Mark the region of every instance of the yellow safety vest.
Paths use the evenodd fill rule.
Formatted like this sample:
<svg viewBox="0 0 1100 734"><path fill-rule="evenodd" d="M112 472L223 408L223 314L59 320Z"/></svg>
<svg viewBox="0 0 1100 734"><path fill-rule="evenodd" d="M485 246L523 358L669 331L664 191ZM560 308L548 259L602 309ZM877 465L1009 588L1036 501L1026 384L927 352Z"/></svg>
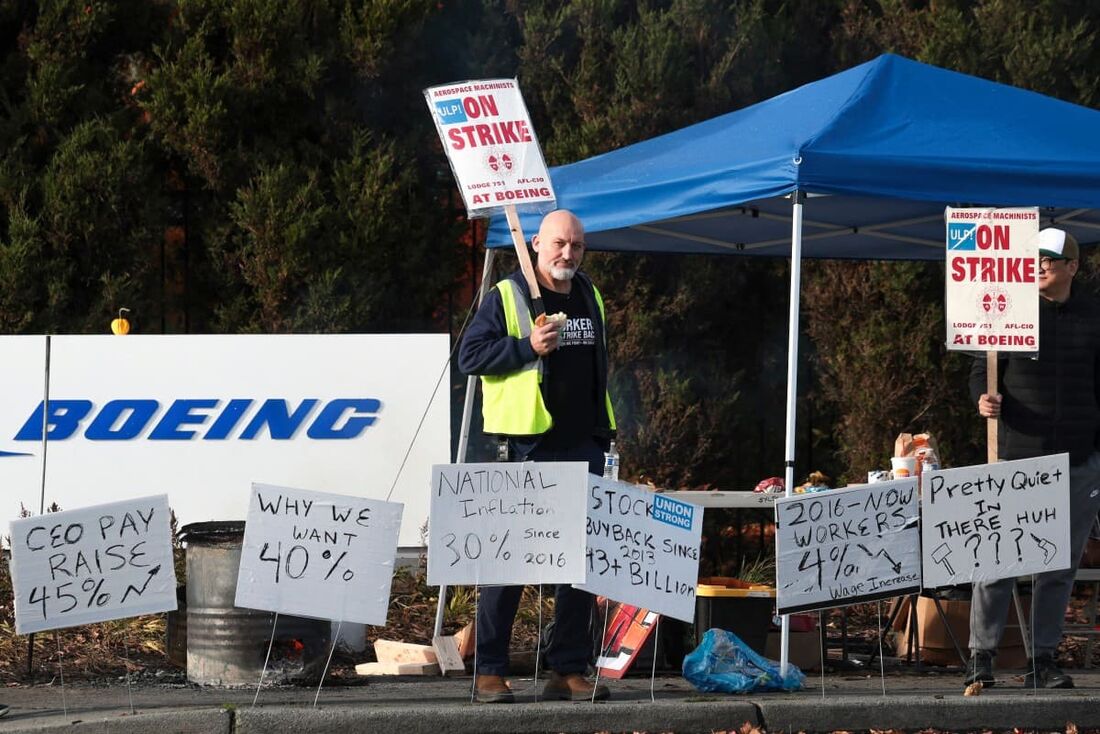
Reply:
<svg viewBox="0 0 1100 734"><path fill-rule="evenodd" d="M535 435L547 432L553 426L553 419L545 405L540 388L543 370L542 359L538 357L515 372L503 375L482 375L484 432L492 434L513 435ZM508 278L495 285L500 295L509 336L522 339L529 338L534 326L533 319L525 298L517 294L515 284ZM592 287L600 315L605 351L606 347L606 320L604 304L598 289ZM610 428L615 431L616 425L609 394L605 391L606 408Z"/></svg>

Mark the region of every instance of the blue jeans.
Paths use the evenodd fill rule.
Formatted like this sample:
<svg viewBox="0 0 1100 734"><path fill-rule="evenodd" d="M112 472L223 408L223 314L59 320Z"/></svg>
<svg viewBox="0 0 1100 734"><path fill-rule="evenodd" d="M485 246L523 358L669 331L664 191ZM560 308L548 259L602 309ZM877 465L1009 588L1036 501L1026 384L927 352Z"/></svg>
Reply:
<svg viewBox="0 0 1100 734"><path fill-rule="evenodd" d="M593 649L590 629L594 607L593 595L566 584L556 585L554 623L545 654L548 667L559 674L584 673L591 662ZM509 647L515 617L523 591L523 586L485 586L480 589L476 623L477 674L506 676L509 671ZM549 449L536 446L527 453L516 457L517 461L588 461L590 473L601 475L604 458L603 449L594 438L569 447Z"/></svg>

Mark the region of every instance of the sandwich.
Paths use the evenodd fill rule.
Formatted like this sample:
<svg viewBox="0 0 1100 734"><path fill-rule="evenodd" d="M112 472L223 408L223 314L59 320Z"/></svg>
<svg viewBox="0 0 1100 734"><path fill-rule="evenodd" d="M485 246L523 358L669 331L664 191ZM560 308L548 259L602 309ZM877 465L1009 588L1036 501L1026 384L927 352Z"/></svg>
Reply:
<svg viewBox="0 0 1100 734"><path fill-rule="evenodd" d="M535 324L538 328L548 323L554 323L560 325L566 321L568 317L564 312L559 312L554 314L541 314L536 317Z"/></svg>

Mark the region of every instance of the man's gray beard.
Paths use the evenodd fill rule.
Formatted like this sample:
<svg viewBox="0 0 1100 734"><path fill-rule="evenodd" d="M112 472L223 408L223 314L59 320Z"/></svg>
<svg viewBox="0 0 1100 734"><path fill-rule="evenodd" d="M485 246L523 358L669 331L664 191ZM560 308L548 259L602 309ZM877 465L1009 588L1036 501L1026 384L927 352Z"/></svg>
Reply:
<svg viewBox="0 0 1100 734"><path fill-rule="evenodd" d="M550 270L553 279L559 281L570 281L576 273L576 269L556 267L551 267Z"/></svg>

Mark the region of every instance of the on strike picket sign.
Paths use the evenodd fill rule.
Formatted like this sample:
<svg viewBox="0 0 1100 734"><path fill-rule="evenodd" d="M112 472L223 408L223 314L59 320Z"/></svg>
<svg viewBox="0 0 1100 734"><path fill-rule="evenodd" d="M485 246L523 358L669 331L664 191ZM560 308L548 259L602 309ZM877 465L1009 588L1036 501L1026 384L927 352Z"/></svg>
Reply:
<svg viewBox="0 0 1100 734"><path fill-rule="evenodd" d="M586 564L587 578L584 584L576 584L577 588L618 601L689 622L694 621L703 508L628 484L601 478L588 474L588 499Z"/></svg>
<svg viewBox="0 0 1100 734"><path fill-rule="evenodd" d="M403 506L399 503L253 483L236 589L235 606L303 616L380 625L385 624Z"/></svg>
<svg viewBox="0 0 1100 734"><path fill-rule="evenodd" d="M986 581L1068 568L1070 564L1069 541L1069 472L1068 453L1028 459L925 472L922 478L922 526L924 583L927 588L978 581Z"/></svg>
<svg viewBox="0 0 1100 734"><path fill-rule="evenodd" d="M840 606L913 592L921 588L920 539L918 527L919 503L916 478L907 478L889 482L861 485L820 493L797 495L776 499L777 608L780 614Z"/></svg>
<svg viewBox="0 0 1100 734"><path fill-rule="evenodd" d="M505 206L555 201L556 196L516 79L495 79L457 83L425 89L425 96L470 216L483 215Z"/></svg>
<svg viewBox="0 0 1100 734"><path fill-rule="evenodd" d="M587 462L526 462L434 465L432 469L431 501L428 549L428 583L432 585L478 584L483 585L509 584L582 583L585 579L585 506Z"/></svg>
<svg viewBox="0 0 1100 734"><path fill-rule="evenodd" d="M967 351L1002 351L1037 352L1039 348L1038 305L1038 246L1039 216L1037 208L973 208L959 209L948 207L945 212L947 231L945 307L947 332L946 343L949 349Z"/></svg>
<svg viewBox="0 0 1100 734"><path fill-rule="evenodd" d="M177 609L177 603L167 494L18 519L11 522L11 573L15 600L16 632L22 634Z"/></svg>

